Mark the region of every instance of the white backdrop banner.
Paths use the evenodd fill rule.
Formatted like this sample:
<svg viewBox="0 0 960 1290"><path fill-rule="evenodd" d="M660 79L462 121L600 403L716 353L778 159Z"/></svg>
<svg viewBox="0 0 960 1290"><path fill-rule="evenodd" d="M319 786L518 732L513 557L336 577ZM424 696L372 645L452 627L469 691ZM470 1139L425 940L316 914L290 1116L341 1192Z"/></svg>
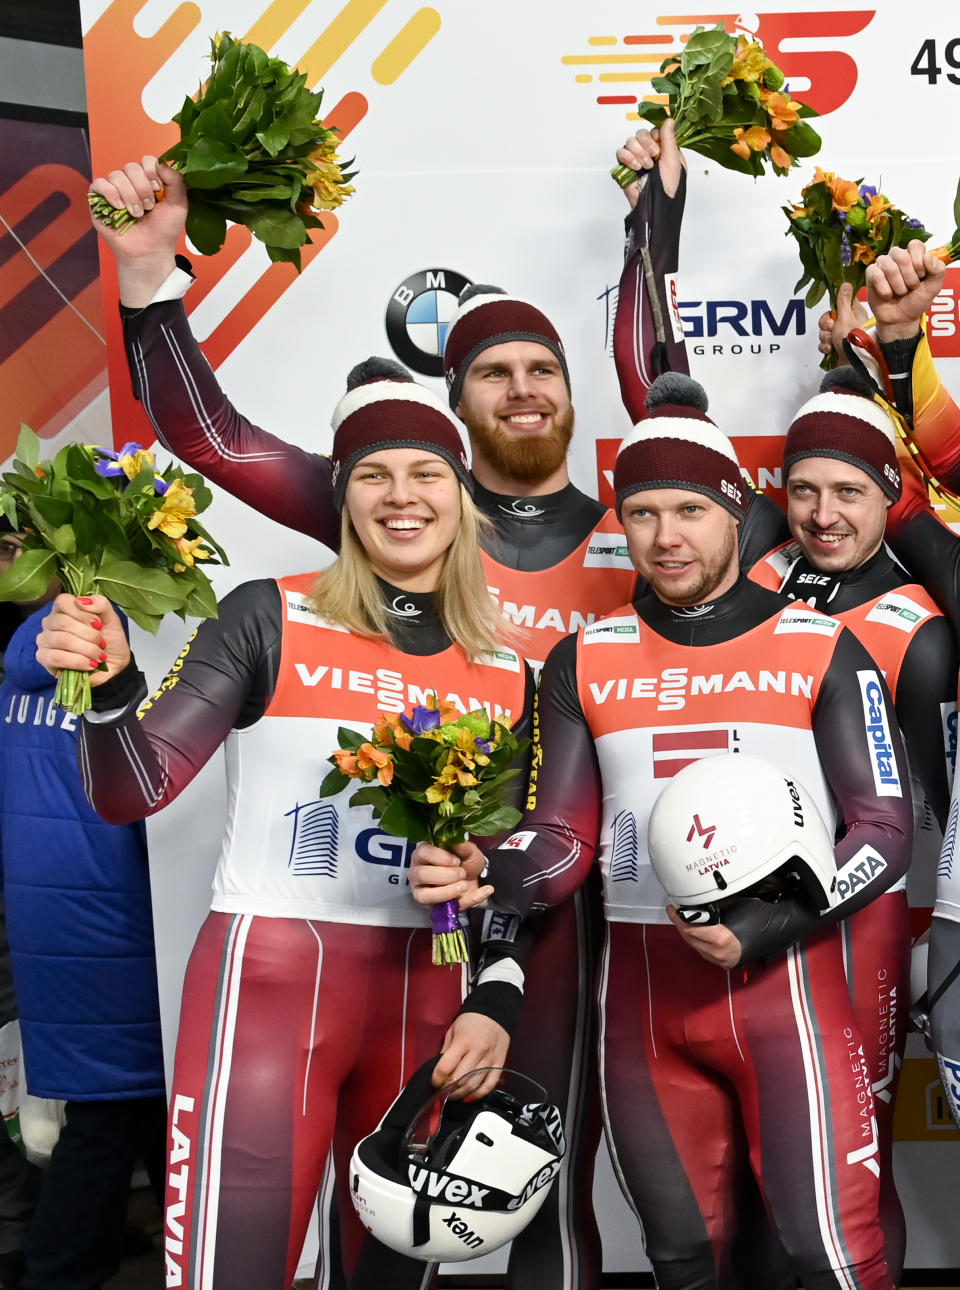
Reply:
<svg viewBox="0 0 960 1290"><path fill-rule="evenodd" d="M608 175L616 147L637 127L636 106L660 64L698 24L722 23L758 38L786 74L792 92L821 111L822 167L878 186L944 243L953 231L952 204L960 169L960 146L952 136L960 101L960 12L955 0L932 0L910 12L888 0L866 7L784 0L771 12L669 10L648 0L556 0L552 5L441 0L421 9L405 0L211 0L179 5L169 0L87 0L82 4L94 173L170 145L169 119L202 76L210 36L221 28L254 41L308 72L311 86L324 85L326 120L345 131L344 153L357 159L356 195L327 224L301 276L269 263L262 247L234 228L220 256L195 263L199 281L187 301L193 326L231 399L250 417L275 432L321 453L330 445L329 415L352 364L372 353L396 354L441 391L436 354L457 292L466 281L495 283L542 306L565 339L578 417L571 462L575 483L607 496L611 455L627 426L613 369L610 343L627 203ZM817 388L816 317L792 291L801 269L780 206L798 197L814 166L754 182L692 155L678 288L693 375L708 389L713 417L734 439L757 484L778 489L778 442L794 411ZM172 1041L182 965L206 906L222 811L222 771L206 770L181 802L150 823L165 1023ZM960 1150L937 1095L933 1063L920 1054L908 1060L901 1095L901 1170L909 1223L909 1267L960 1265L960 1228L947 1218L948 1198L960 1189ZM218 495L209 525L230 551L232 566L217 576L220 591L246 578L320 566L330 554ZM112 267L103 263L115 442L152 436L131 397L118 335ZM635 1224L602 1170L599 1196L608 1271L645 1268ZM951 269L931 322L932 341L944 379L960 394L960 269ZM177 624L137 649L155 681L175 654L184 630Z"/></svg>

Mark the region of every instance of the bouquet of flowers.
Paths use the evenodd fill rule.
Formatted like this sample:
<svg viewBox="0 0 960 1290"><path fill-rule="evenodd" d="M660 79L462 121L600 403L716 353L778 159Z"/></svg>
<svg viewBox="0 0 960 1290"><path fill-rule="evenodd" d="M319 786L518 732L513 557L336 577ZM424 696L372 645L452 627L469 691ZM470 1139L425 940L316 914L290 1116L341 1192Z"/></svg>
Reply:
<svg viewBox="0 0 960 1290"><path fill-rule="evenodd" d="M196 562L228 563L226 555L195 518L211 502L211 494L199 475L185 474L179 466L156 472L153 454L132 442L118 452L90 445L72 444L61 449L51 461L40 461L38 437L27 426L22 426L12 470L1 475L0 511L21 536L23 552L0 581L0 600L28 602L42 599L53 579L77 597L101 592L140 627L155 633L166 613L205 618L218 616L213 587ZM90 675L65 670L58 679L55 702L78 715L90 708Z"/></svg>
<svg viewBox="0 0 960 1290"><path fill-rule="evenodd" d="M422 840L447 849L473 836L489 836L514 827L521 817L521 811L504 803L507 787L523 773L513 763L525 751L529 741L515 738L505 717L492 719L483 708L464 714L451 705L440 703L434 694L426 706L417 705L409 716L380 712L371 736L342 726L338 731L341 747L329 759L336 767L327 774L320 789L321 797L340 793L352 779L364 783L350 798L350 806L369 805L384 832L418 842ZM434 964L454 964L468 958L456 900L432 907Z"/></svg>
<svg viewBox="0 0 960 1290"><path fill-rule="evenodd" d="M812 308L827 293L832 309L836 308L838 290L842 283L852 283L855 295L865 286L867 266L894 247L905 247L913 239L927 240L931 236L919 220L909 217L873 185L845 179L817 166L813 181L801 191L801 202L781 207L789 221L787 235L796 238L803 272L794 289L799 291L806 287L805 304ZM820 365L826 369L835 365L835 355L827 355Z"/></svg>
<svg viewBox="0 0 960 1290"><path fill-rule="evenodd" d="M211 41L212 74L195 99L188 96L174 120L180 127L181 140L159 158L182 174L189 193L186 235L201 254L212 255L224 244L227 220L243 224L265 245L271 260L301 265L299 248L308 240L308 229L323 227L316 211L336 208L354 191L336 153L337 130L324 127L318 119L322 93L306 89L306 76L252 44L235 40L227 33L219 33ZM101 196L90 194L90 207L96 219L122 232L134 221L127 211L115 208Z"/></svg>
<svg viewBox="0 0 960 1290"><path fill-rule="evenodd" d="M759 177L768 161L777 175L785 175L798 159L815 155L821 147L820 136L803 119L818 115L813 109L791 98L782 71L769 59L759 43L728 35L722 26L695 29L680 57L670 56L661 64L659 76L652 79L652 89L668 98L666 106L643 100L638 105L638 115L659 127L670 115L675 121L677 144L714 160L723 167ZM611 172L623 188L637 179L634 170L620 165Z"/></svg>

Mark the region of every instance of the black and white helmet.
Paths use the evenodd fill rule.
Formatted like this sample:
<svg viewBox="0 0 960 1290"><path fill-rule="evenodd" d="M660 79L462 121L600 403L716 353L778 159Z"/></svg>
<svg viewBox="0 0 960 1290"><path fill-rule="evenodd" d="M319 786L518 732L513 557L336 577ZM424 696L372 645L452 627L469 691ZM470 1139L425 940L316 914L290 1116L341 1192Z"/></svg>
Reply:
<svg viewBox="0 0 960 1290"><path fill-rule="evenodd" d="M516 1072L502 1069L495 1089L476 1101L461 1100L480 1084L489 1071L475 1071L438 1091L430 1088L430 1077L438 1058L433 1058L412 1077L376 1130L358 1143L349 1166L352 1201L364 1226L381 1242L404 1255L430 1261L462 1261L485 1255L510 1241L528 1224L540 1208L561 1165L565 1146L560 1114L539 1085Z"/></svg>
<svg viewBox="0 0 960 1290"><path fill-rule="evenodd" d="M818 913L838 904L834 843L815 804L802 785L769 761L742 754L722 754L703 758L681 769L663 789L651 812L648 827L648 851L654 872L680 916L690 923L717 922L719 903L734 895L756 895L775 900L782 895L801 895Z"/></svg>

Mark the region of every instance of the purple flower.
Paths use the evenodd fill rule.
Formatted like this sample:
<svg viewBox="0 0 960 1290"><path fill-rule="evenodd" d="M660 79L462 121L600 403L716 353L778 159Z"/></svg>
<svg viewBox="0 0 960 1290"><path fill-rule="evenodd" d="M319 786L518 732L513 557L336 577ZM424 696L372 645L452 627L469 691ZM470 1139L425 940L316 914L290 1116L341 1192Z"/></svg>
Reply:
<svg viewBox="0 0 960 1290"><path fill-rule="evenodd" d="M911 228L923 228L922 220L913 217L905 219L905 226Z"/></svg>
<svg viewBox="0 0 960 1290"><path fill-rule="evenodd" d="M476 737L474 741L477 748L484 754L489 754L492 750L493 746L492 742Z"/></svg>
<svg viewBox="0 0 960 1290"><path fill-rule="evenodd" d="M141 450L141 444L134 442L127 442L119 453L98 446L95 451L101 459L95 463L95 471L103 477L115 477L125 474L123 468L119 464L119 459L124 456L133 456Z"/></svg>
<svg viewBox="0 0 960 1290"><path fill-rule="evenodd" d="M840 253L841 263L845 268L850 265L853 257L850 243L846 233L841 239Z"/></svg>
<svg viewBox="0 0 960 1290"><path fill-rule="evenodd" d="M420 705L413 707L411 719L402 714L401 719L408 730L414 735L421 735L429 730L437 729L441 723L439 710Z"/></svg>
<svg viewBox="0 0 960 1290"><path fill-rule="evenodd" d="M862 184L859 189L860 196L865 200L868 200L877 195L878 191L876 187L868 184Z"/></svg>

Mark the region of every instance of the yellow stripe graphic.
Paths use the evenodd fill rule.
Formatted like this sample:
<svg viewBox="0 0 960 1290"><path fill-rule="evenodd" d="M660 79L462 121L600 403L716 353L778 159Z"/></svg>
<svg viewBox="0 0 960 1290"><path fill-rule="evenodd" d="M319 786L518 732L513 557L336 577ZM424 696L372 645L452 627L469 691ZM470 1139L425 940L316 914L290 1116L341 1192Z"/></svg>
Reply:
<svg viewBox="0 0 960 1290"><path fill-rule="evenodd" d="M440 31L441 21L439 13L430 7L418 10L375 60L371 68L373 79L383 85L394 83L429 42Z"/></svg>

